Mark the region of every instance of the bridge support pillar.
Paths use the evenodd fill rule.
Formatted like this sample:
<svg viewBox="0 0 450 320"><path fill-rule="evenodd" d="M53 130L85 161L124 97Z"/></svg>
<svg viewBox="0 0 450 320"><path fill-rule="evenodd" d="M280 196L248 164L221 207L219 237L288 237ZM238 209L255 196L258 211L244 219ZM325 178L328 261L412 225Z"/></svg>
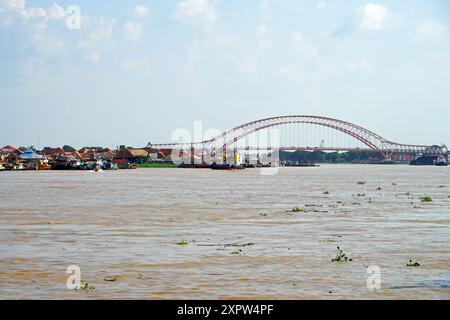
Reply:
<svg viewBox="0 0 450 320"><path fill-rule="evenodd" d="M269 145L268 149L267 153L268 152L267 156L268 155L269 162L269 166L272 166L272 147L270 146Z"/></svg>
<svg viewBox="0 0 450 320"><path fill-rule="evenodd" d="M247 146L245 152L245 158L244 163L245 161L245 166L247 166L247 168L250 164L250 161L249 148L250 150L249 146Z"/></svg>
<svg viewBox="0 0 450 320"><path fill-rule="evenodd" d="M233 158L233 162L234 166L238 166L240 161L239 160L239 154L237 148L237 142L238 140L236 136L234 139L234 143Z"/></svg>
<svg viewBox="0 0 450 320"><path fill-rule="evenodd" d="M222 149L222 158L223 164L226 164L227 162L227 149L225 144Z"/></svg>
<svg viewBox="0 0 450 320"><path fill-rule="evenodd" d="M205 156L205 146L206 145L202 144L201 159L201 164L202 166L205 165L204 154Z"/></svg>
<svg viewBox="0 0 450 320"><path fill-rule="evenodd" d="M257 167L260 166L261 162L260 161L260 155L259 146L257 149L257 161L256 165Z"/></svg>

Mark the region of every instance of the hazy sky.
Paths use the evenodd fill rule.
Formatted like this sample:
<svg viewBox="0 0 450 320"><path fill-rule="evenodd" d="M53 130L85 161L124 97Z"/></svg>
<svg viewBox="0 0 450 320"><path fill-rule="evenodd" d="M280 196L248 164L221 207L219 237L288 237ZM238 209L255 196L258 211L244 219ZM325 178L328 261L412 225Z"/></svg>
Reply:
<svg viewBox="0 0 450 320"><path fill-rule="evenodd" d="M149 142L169 142L172 130L179 128L192 129L194 120L202 120L207 128L224 129L264 117L293 114L308 114L330 116L356 123L398 142L419 144L450 143L450 1L354 1L234 0L132 1L88 0L56 0L48 1L0 0L0 144L48 146L72 145L76 147L87 145L102 145L114 147L120 144L142 146ZM80 30L67 28L69 4L79 6L82 16Z"/></svg>

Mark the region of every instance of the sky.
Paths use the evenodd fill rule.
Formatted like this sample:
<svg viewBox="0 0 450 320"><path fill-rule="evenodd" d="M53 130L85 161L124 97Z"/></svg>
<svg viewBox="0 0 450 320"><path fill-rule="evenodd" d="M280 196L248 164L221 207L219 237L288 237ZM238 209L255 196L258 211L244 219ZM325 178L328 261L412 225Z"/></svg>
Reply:
<svg viewBox="0 0 450 320"><path fill-rule="evenodd" d="M446 0L361 1L263 0L204 0L156 1L58 0L48 1L0 0L0 144L22 146L102 146L115 147L119 145L145 146L148 142L157 143L170 142L171 134L178 127L193 131L194 121L202 121L205 129L213 128L222 130L265 117L287 115L317 115L333 117L360 125L390 140L414 144L450 144L450 2Z"/></svg>

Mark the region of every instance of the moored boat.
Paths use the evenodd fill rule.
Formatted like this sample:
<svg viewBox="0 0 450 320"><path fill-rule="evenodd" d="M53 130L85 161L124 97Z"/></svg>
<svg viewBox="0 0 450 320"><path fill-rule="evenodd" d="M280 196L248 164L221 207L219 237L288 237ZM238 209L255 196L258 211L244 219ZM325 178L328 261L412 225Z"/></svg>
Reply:
<svg viewBox="0 0 450 320"><path fill-rule="evenodd" d="M211 167L212 170L226 170L231 171L244 170L245 168L245 166L241 165L236 165L224 163L222 164L218 164L214 163Z"/></svg>
<svg viewBox="0 0 450 320"><path fill-rule="evenodd" d="M425 165L446 166L448 166L448 162L445 156L441 154L439 155L425 155L419 154L417 157L410 162L410 165L414 165L418 166Z"/></svg>

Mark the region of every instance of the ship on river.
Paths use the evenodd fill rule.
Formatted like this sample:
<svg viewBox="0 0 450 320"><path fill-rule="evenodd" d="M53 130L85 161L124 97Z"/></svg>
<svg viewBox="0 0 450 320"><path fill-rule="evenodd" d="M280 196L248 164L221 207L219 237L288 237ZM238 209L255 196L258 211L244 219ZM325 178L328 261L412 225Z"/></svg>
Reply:
<svg viewBox="0 0 450 320"><path fill-rule="evenodd" d="M438 155L425 155L419 154L418 157L417 157L410 162L410 165L427 165L444 166L448 166L448 158L442 154Z"/></svg>

